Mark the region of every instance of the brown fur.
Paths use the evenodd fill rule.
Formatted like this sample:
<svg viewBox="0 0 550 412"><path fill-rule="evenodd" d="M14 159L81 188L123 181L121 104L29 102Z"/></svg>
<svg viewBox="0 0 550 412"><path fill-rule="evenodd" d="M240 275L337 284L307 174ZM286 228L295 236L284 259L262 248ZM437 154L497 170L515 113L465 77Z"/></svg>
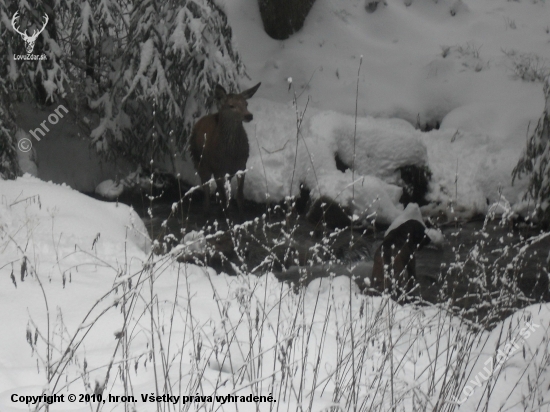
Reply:
<svg viewBox="0 0 550 412"><path fill-rule="evenodd" d="M414 286L416 277L415 266L415 252L431 241L425 233L425 227L419 222L415 220L408 220L387 234L375 253L371 287L379 292L389 292L394 297L398 299L402 293L410 293Z"/></svg>
<svg viewBox="0 0 550 412"><path fill-rule="evenodd" d="M254 95L261 83L257 85L239 94L227 94L221 85L216 85L215 93L218 104L218 113L205 116L198 120L193 129L190 142L190 152L205 192L204 211L208 215L210 204L210 192L208 182L213 175L216 181L223 208L227 206L224 184L227 174L230 180L238 171L245 171L249 153L249 147L248 138L242 122L250 122L254 116L248 111L246 100ZM237 200L240 215L243 215L243 203L244 173L237 176L238 181Z"/></svg>

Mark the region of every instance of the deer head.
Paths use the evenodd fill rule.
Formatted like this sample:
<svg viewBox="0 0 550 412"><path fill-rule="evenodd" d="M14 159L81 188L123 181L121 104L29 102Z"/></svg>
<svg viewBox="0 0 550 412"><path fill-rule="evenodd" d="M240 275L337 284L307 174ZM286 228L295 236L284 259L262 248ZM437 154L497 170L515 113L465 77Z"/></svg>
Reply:
<svg viewBox="0 0 550 412"><path fill-rule="evenodd" d="M239 94L228 94L223 87L218 84L215 87L215 95L219 111L230 112L233 118L245 122L249 122L253 119L253 115L247 109L248 104L246 101L254 95L261 83L258 83L257 85Z"/></svg>
<svg viewBox="0 0 550 412"><path fill-rule="evenodd" d="M16 12L13 17L11 21L13 29L19 34L20 34L25 42L27 54L32 54L35 44L35 42L38 36L45 28L49 20L49 18L47 14L44 15L44 24L40 30L35 30L31 36L27 35L27 31L23 32L19 31L19 30L16 26L16 21L19 17L19 12Z"/></svg>

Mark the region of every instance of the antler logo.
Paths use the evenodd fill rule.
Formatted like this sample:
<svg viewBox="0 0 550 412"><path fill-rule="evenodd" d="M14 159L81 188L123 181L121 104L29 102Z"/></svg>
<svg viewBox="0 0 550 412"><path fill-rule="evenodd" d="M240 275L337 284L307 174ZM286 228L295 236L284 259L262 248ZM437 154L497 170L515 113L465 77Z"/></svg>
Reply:
<svg viewBox="0 0 550 412"><path fill-rule="evenodd" d="M24 41L25 41L27 54L31 54L33 51L37 37L45 28L49 20L49 18L47 14L44 15L44 24L40 30L35 30L31 36L27 35L27 29L25 32L21 32L16 26L16 20L20 17L18 12L16 12L11 20L12 26L17 33L21 35Z"/></svg>

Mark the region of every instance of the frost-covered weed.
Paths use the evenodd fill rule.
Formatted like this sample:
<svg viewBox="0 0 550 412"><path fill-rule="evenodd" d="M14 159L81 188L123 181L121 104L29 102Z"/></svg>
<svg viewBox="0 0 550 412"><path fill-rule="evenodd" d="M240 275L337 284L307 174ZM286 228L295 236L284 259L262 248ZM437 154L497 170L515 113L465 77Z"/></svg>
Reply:
<svg viewBox="0 0 550 412"><path fill-rule="evenodd" d="M78 247L76 253L90 262L78 266L81 277L93 263L112 276L113 282L91 307L80 310L81 321L66 323L67 308L54 309L53 297L44 292L44 303L49 309L48 323L32 316L25 333L49 393L81 392L91 394L135 396L135 402L90 404L96 410L129 410L142 408L139 393L169 393L175 396L204 396L207 400L177 405L180 410L225 410L215 396L238 395L269 395L290 409L317 410L328 402L343 410L391 410L395 407L413 411L434 410L454 411L458 405L449 402L475 375L474 364L485 361L494 344L494 335L485 331L486 326L499 326L495 318L512 309L514 286L505 275L496 280L502 291L498 296L488 289L498 265L489 263L484 242L490 230L485 224L476 239L476 247L469 250L463 267L473 264L480 273L470 281L480 298L478 322L466 312L455 314L455 302L448 300L436 305L399 306L387 296L375 297L359 294L351 279L343 277L316 278L306 287L294 287L271 276L268 263L252 275L244 270L236 276L218 275L206 267L177 261L177 254L150 255L138 270L125 263L114 266ZM267 248L280 244L285 252L291 250L289 239L300 229L284 212L280 221L271 223L268 215L228 228L237 247L262 233ZM0 247L17 249L23 259L14 263L23 267L28 281L44 279L41 271L17 244L3 232ZM327 232L321 237L308 265L330 254L336 235ZM508 250L513 266L525 251L519 246ZM509 323L499 339L503 345L516 326ZM530 388L541 395L543 378L531 380ZM491 399L495 396L490 389L479 388L479 395ZM62 294L78 292L70 280ZM55 279L71 273L57 273L55 266L48 277ZM66 253L75 251L57 250L61 264ZM495 305L495 310L484 308L482 301ZM543 239L524 239L523 246ZM541 360L543 365L549 363L547 356ZM44 410L46 405L40 404L36 410Z"/></svg>
<svg viewBox="0 0 550 412"><path fill-rule="evenodd" d="M502 51L512 65L512 69L515 77L525 81L536 82L544 82L550 74L550 66L548 60L534 53L525 53L512 49L506 49Z"/></svg>

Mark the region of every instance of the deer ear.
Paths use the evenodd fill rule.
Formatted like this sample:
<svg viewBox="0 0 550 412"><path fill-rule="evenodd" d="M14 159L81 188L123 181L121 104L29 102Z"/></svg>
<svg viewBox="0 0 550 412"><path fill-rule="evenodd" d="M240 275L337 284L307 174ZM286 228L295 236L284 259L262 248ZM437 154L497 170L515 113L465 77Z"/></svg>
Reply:
<svg viewBox="0 0 550 412"><path fill-rule="evenodd" d="M227 94L225 90L221 85L217 84L216 83L215 90L215 96L216 100L221 101L226 98Z"/></svg>
<svg viewBox="0 0 550 412"><path fill-rule="evenodd" d="M260 86L261 84L261 82L251 88L242 92L241 95L243 98L248 99L252 97L256 92Z"/></svg>

